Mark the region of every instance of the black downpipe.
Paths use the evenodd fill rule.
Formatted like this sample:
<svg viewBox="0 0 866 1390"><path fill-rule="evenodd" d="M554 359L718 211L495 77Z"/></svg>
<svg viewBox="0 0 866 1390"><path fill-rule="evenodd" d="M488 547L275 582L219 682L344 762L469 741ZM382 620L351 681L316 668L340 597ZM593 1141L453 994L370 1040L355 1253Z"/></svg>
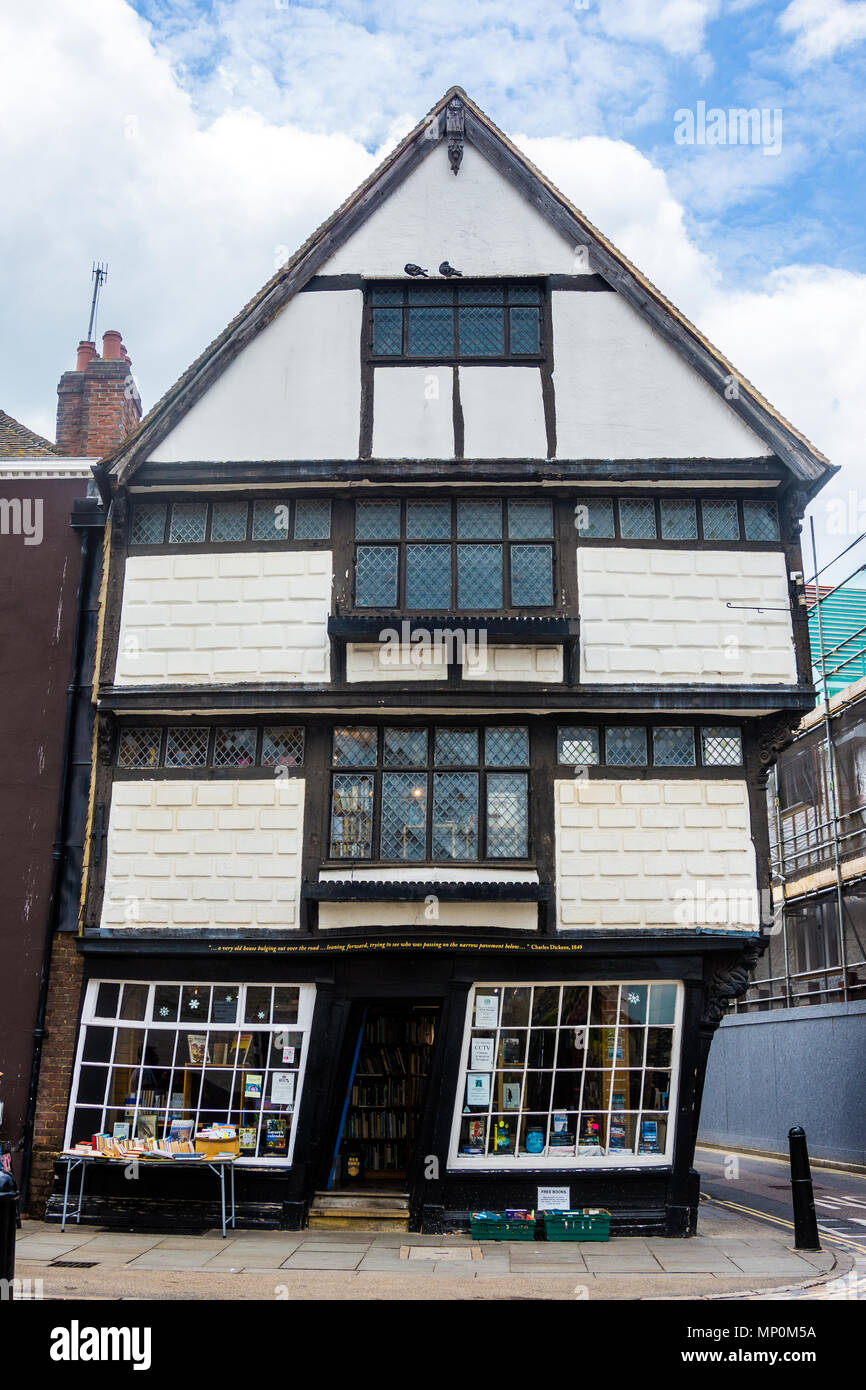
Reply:
<svg viewBox="0 0 866 1390"><path fill-rule="evenodd" d="M85 597L89 584L93 553L92 536L102 543L102 531L98 528L87 527L82 530L81 557L75 611L71 676L67 691L59 800L55 839L52 851L52 874L46 913L46 927L42 958L33 1055L24 1128L20 1192L22 1208L28 1209L30 1176L32 1168L33 1142L39 1081L45 1029L52 949L59 908L61 875L67 856L66 832L73 724L77 699L81 691L82 637Z"/></svg>

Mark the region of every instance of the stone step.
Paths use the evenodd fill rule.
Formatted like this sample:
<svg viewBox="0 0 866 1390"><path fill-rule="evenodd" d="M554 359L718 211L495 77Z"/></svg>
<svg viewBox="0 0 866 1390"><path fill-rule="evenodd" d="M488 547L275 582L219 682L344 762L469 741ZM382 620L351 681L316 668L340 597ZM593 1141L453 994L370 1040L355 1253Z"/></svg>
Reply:
<svg viewBox="0 0 866 1390"><path fill-rule="evenodd" d="M307 1223L308 1228L336 1230L408 1232L409 1212L385 1212L375 1209L318 1209L314 1206L310 1210Z"/></svg>
<svg viewBox="0 0 866 1390"><path fill-rule="evenodd" d="M311 1211L318 1213L326 1211L341 1212L348 1215L354 1212L373 1212L385 1215L406 1215L410 1209L408 1195L377 1192L340 1193L330 1192L316 1193Z"/></svg>

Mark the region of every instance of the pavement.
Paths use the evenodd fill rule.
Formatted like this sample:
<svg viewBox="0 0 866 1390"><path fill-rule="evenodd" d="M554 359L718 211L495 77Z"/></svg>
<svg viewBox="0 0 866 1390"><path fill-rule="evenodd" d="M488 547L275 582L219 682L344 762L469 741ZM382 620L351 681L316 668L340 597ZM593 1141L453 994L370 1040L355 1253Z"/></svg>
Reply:
<svg viewBox="0 0 866 1390"><path fill-rule="evenodd" d="M779 1298L794 1296L845 1297L854 1255L837 1245L817 1253L794 1251L791 1230L714 1203L701 1203L699 1236L682 1240L648 1237L613 1238L605 1243L479 1242L464 1234L436 1235L308 1230L297 1232L251 1230L232 1233L224 1240L218 1230L189 1235L121 1231L70 1224L62 1235L57 1224L25 1220L16 1243L16 1280L30 1280L31 1297L48 1299L139 1300L509 1300L638 1300Z"/></svg>

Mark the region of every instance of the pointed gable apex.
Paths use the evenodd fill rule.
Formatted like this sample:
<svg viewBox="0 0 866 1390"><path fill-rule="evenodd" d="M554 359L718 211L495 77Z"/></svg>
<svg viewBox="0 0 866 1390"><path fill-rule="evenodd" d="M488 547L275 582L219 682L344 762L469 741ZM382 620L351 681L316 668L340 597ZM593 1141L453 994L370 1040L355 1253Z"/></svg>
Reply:
<svg viewBox="0 0 866 1390"><path fill-rule="evenodd" d="M100 472L123 484L256 336L269 325L296 294L327 265L329 271L342 265L338 254L433 151L446 142L450 169L458 176L467 145L472 147L507 183L519 197L521 214L532 209L551 229L551 241L573 264L575 256L586 261L717 396L792 472L800 489L811 496L835 469L732 365L528 160L458 86L450 89L372 174L264 286L147 415L138 430L101 464ZM402 261L390 271L402 271ZM487 273L500 269L492 264Z"/></svg>

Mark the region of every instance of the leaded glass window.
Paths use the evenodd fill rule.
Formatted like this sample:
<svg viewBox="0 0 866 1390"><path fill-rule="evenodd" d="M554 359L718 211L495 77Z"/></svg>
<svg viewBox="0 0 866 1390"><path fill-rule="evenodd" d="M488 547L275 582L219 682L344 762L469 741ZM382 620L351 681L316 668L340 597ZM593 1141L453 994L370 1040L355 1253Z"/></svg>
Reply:
<svg viewBox="0 0 866 1390"><path fill-rule="evenodd" d="M575 525L579 538L594 539L609 539L615 537L614 503L612 498L587 498L578 502L575 507Z"/></svg>
<svg viewBox="0 0 866 1390"><path fill-rule="evenodd" d="M778 508L775 502L767 501L748 500L743 502L743 512L745 539L749 541L766 542L777 542L779 538Z"/></svg>
<svg viewBox="0 0 866 1390"><path fill-rule="evenodd" d="M266 726L263 732L261 762L263 766L291 766L303 764L304 756L305 736L303 728L288 726Z"/></svg>
<svg viewBox="0 0 866 1390"><path fill-rule="evenodd" d="M125 771L140 771L161 766L168 768L203 767L208 765L218 768L254 768L257 764L258 729L253 726L244 727L216 726L211 746L209 727L174 726L168 730L162 758L163 730L157 727L123 728L118 739L116 762L118 769ZM267 726L263 729L261 753L258 765L266 767L303 765L304 756L304 729L300 727Z"/></svg>
<svg viewBox="0 0 866 1390"><path fill-rule="evenodd" d="M321 540L330 538L331 518L331 503L329 499L301 498L296 501L295 512L294 539L298 541L303 540Z"/></svg>
<svg viewBox="0 0 866 1390"><path fill-rule="evenodd" d="M606 764L610 766L645 766L647 762L647 744L646 729L642 727L633 727L618 726L607 728L605 732Z"/></svg>
<svg viewBox="0 0 866 1390"><path fill-rule="evenodd" d="M694 729L687 727L660 726L653 729L653 763L658 766L691 766L695 764Z"/></svg>
<svg viewBox="0 0 866 1390"><path fill-rule="evenodd" d="M552 538L553 524L552 505L548 500L508 499L505 512L501 499L463 498L456 500L372 500L356 503L355 598L356 607L406 610L418 612L482 611L553 607L555 586ZM502 530L507 516L507 536Z"/></svg>
<svg viewBox="0 0 866 1390"><path fill-rule="evenodd" d="M207 765L207 758L209 731L207 727L197 727L179 726L168 728L165 758L165 767L198 767Z"/></svg>
<svg viewBox="0 0 866 1390"><path fill-rule="evenodd" d="M558 761L562 764L581 766L597 765L599 761L599 732L597 728L582 726L569 726L558 729Z"/></svg>
<svg viewBox="0 0 866 1390"><path fill-rule="evenodd" d="M670 499L664 498L660 500L661 535L664 540L697 540L698 536L696 505L694 499Z"/></svg>
<svg viewBox="0 0 866 1390"><path fill-rule="evenodd" d="M189 544L200 543L205 540L207 520L207 503L191 502L189 503L174 503L171 508L171 517L169 539L170 544Z"/></svg>
<svg viewBox="0 0 866 1390"><path fill-rule="evenodd" d="M245 501L224 501L214 502L212 510L211 529L211 539L216 542L226 543L246 540L248 505Z"/></svg>
<svg viewBox="0 0 866 1390"><path fill-rule="evenodd" d="M333 778L331 852L333 858L371 858L373 827L378 825L377 857L386 862L473 861L480 859L525 859L528 854L528 778L529 740L526 726L491 726L482 731L476 728L442 726L431 728L395 726L381 728L345 728L334 730L334 764L343 770Z"/></svg>
<svg viewBox="0 0 866 1390"><path fill-rule="evenodd" d="M371 354L374 360L499 360L515 358L538 359L542 353L542 299L540 285L532 281L468 280L449 281L430 279L421 281L371 285L368 291Z"/></svg>
<svg viewBox="0 0 866 1390"><path fill-rule="evenodd" d="M164 504L149 504L136 502L133 507L132 524L130 540L133 545L155 545L164 543L167 509Z"/></svg>
<svg viewBox="0 0 866 1390"><path fill-rule="evenodd" d="M602 749L599 729L594 726L563 726L558 729L558 763L565 766L587 767L601 765L616 767L644 767L648 765L647 748L648 735L652 740L652 764L659 767L696 767L695 739L697 730L690 726L673 726L657 725L648 730L640 726L606 726ZM701 730L701 763L705 766L742 765L742 732L737 726L726 727L706 727Z"/></svg>
<svg viewBox="0 0 866 1390"><path fill-rule="evenodd" d="M656 539L656 531L655 504L652 498L622 498L619 503L620 531L622 539L635 540Z"/></svg>
<svg viewBox="0 0 866 1390"><path fill-rule="evenodd" d="M118 740L117 763L118 767L128 769L143 769L159 766L159 761L162 730L157 728L122 729Z"/></svg>
<svg viewBox="0 0 866 1390"><path fill-rule="evenodd" d="M270 541L287 540L289 536L290 506L287 500L269 500L258 500L254 503L252 536L254 540Z"/></svg>
<svg viewBox="0 0 866 1390"><path fill-rule="evenodd" d="M240 728L222 727L216 729L214 746L213 763L214 767L227 767L250 766L255 765L256 755L257 732L255 728Z"/></svg>
<svg viewBox="0 0 866 1390"><path fill-rule="evenodd" d="M742 749L741 734L738 728L714 726L701 728L702 760L705 765L727 765L736 766L742 764Z"/></svg>
<svg viewBox="0 0 866 1390"><path fill-rule="evenodd" d="M740 529L737 502L732 499L707 499L702 501L701 506L703 536L706 541L737 541L740 537Z"/></svg>

